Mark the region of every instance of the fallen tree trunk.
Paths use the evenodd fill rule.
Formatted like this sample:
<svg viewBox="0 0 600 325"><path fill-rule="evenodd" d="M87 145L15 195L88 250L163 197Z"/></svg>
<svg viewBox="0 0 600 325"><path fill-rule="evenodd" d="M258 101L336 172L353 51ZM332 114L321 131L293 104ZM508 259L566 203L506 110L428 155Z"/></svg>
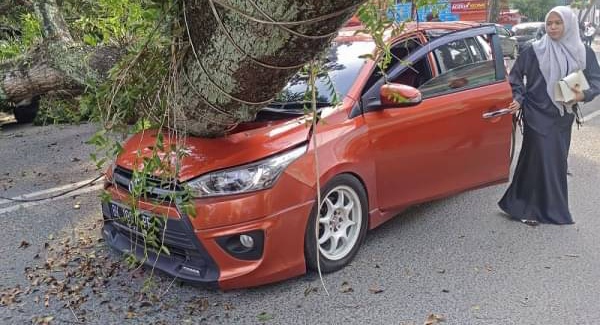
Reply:
<svg viewBox="0 0 600 325"><path fill-rule="evenodd" d="M175 110L177 125L186 125L187 132L202 136L219 136L228 128L239 122L252 120L258 110L271 100L276 93L282 89L288 79L305 63L327 48L337 31L364 0L327 1L317 0L257 1L247 0L188 0L184 8L182 25L186 27L192 46L186 54L185 63L181 76L179 97Z"/></svg>
<svg viewBox="0 0 600 325"><path fill-rule="evenodd" d="M168 106L175 125L187 133L200 136L212 137L219 136L238 123L254 119L257 111L266 105L285 85L288 79L305 64L327 48L338 30L365 0L287 0L277 1L255 0L182 0L180 24L185 30L183 34L190 46L182 47L178 54L182 63L175 74L176 87ZM74 44L54 0L38 1L35 10L43 19L45 31L51 39L19 62L0 67L0 99L16 101L54 90L82 89L86 81L100 82L108 69L116 62L122 52L118 50L110 51L84 47ZM102 67L94 66L93 62L104 63Z"/></svg>
<svg viewBox="0 0 600 325"><path fill-rule="evenodd" d="M81 94L84 90L85 82L100 82L105 79L108 71L118 60L124 52L120 49L115 47L103 47L99 48L83 47L73 44L69 45L62 43L47 42L31 50L28 54L6 63L0 64L0 104L3 100L15 103L50 92L65 92L72 95Z"/></svg>
<svg viewBox="0 0 600 325"><path fill-rule="evenodd" d="M91 47L76 43L72 38L57 5L54 0L40 0L35 2L34 7L36 13L40 18L44 33L44 42L31 49L25 54L12 60L0 64L0 106L5 100L16 104L50 92L64 92L74 95L83 92L86 83L95 83L103 81L106 77L108 71L119 59L124 51L115 47Z"/></svg>

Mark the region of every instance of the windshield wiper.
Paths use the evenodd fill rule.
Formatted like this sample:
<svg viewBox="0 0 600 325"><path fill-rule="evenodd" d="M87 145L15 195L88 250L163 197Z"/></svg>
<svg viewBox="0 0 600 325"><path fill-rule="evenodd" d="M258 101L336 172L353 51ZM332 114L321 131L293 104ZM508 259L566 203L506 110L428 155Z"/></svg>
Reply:
<svg viewBox="0 0 600 325"><path fill-rule="evenodd" d="M269 108L277 108L287 110L301 110L305 108L303 107L309 108L312 106L312 102L303 100L303 101L278 102L276 101L271 103L266 106ZM327 107L332 105L331 103L324 101L316 101L316 107L319 108Z"/></svg>

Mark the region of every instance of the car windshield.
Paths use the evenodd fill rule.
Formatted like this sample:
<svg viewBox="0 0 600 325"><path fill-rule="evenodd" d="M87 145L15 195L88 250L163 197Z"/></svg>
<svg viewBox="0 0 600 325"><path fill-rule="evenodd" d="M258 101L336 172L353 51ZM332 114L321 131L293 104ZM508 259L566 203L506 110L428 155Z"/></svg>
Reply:
<svg viewBox="0 0 600 325"><path fill-rule="evenodd" d="M322 73L319 74L315 82L318 106L322 106L331 105L336 95L339 100L345 96L354 82L365 62L365 58L360 57L367 54L371 54L375 47L373 42L367 41L357 41L343 42L335 41L332 45L327 54L325 62L321 68ZM302 71L292 77L283 90L277 95L274 103L269 107L286 106L281 108L294 110L299 109L301 110L306 102L310 102L310 98L306 96L308 88L308 75Z"/></svg>

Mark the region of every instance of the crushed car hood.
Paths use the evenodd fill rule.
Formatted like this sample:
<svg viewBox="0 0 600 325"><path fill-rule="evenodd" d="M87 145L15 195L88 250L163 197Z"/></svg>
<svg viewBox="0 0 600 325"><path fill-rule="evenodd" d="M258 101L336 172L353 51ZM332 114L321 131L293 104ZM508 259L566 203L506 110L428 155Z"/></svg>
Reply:
<svg viewBox="0 0 600 325"><path fill-rule="evenodd" d="M183 182L209 172L253 162L293 147L307 140L309 133L309 127L305 125L304 119L300 118L277 124L265 126L237 132L223 137L215 138L203 138L189 136L179 140L180 146L185 154L179 163L180 167L177 177L179 181ZM151 158L156 146L158 131L150 130L134 135L123 144L123 150L116 160L117 165L130 170L142 170L144 157ZM170 168L175 168L177 161L177 154L173 150L169 153L169 148L174 148L177 143L177 139L163 132L163 151L159 151L158 155L164 163L168 161Z"/></svg>

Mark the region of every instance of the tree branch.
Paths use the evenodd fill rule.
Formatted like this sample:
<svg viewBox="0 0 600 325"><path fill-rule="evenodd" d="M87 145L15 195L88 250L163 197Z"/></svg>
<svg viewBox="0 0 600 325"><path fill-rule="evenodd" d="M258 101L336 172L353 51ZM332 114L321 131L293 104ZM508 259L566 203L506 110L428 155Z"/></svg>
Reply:
<svg viewBox="0 0 600 325"><path fill-rule="evenodd" d="M45 37L66 43L73 43L73 39L69 31L66 23L55 0L39 0L34 3L35 12L42 22L44 30Z"/></svg>

